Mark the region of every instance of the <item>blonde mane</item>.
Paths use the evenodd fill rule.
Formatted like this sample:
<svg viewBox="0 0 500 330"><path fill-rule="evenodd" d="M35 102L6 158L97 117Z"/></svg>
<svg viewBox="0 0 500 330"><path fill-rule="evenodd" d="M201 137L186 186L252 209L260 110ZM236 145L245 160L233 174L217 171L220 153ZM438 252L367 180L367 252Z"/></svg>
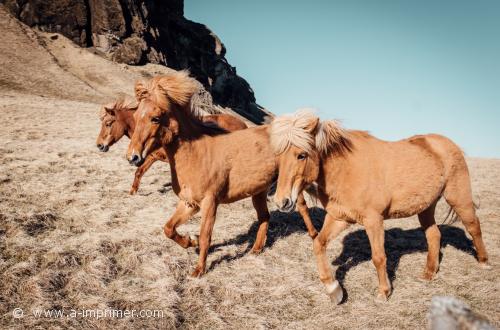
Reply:
<svg viewBox="0 0 500 330"><path fill-rule="evenodd" d="M335 120L328 120L326 121L319 122L316 132L315 140L315 144L316 148L320 153L325 155L332 151L334 151L342 153L346 151L350 151L352 148L351 136L349 131L343 128L339 122Z"/></svg>
<svg viewBox="0 0 500 330"><path fill-rule="evenodd" d="M351 149L351 142L349 132L341 127L340 123L334 120L320 122L313 109L306 108L297 110L295 113L276 117L271 124L271 133L270 135L271 145L277 155L286 151L293 145L303 150L308 153L315 151L322 154L326 154L334 150L341 152Z"/></svg>
<svg viewBox="0 0 500 330"><path fill-rule="evenodd" d="M315 146L315 139L310 127L314 130L317 124L319 119L315 114L313 109L304 108L299 110L292 114L283 115L275 118L271 124L271 132L270 137L271 145L277 155L286 151L293 145L309 153L313 151Z"/></svg>
<svg viewBox="0 0 500 330"><path fill-rule="evenodd" d="M100 119L102 120L106 116L107 112L106 110L125 111L134 111L138 108L138 103L136 99L127 95L121 95L120 97L113 102L106 104L101 106L99 114Z"/></svg>
<svg viewBox="0 0 500 330"><path fill-rule="evenodd" d="M201 117L204 114L196 107L192 107L191 102L193 95L197 93L201 86L197 80L189 76L189 71L185 70L180 71L174 71L168 74L154 77L148 81L137 81L135 87L135 94L138 101L148 98L157 104L161 109L167 109L170 103L174 103L189 114L197 118Z"/></svg>

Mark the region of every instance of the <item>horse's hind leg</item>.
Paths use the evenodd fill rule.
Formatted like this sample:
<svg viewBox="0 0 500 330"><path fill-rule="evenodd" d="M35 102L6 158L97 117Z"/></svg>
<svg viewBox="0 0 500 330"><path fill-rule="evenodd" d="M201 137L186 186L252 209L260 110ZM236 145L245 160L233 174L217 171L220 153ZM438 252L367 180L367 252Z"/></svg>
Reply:
<svg viewBox="0 0 500 330"><path fill-rule="evenodd" d="M266 241L269 222L270 215L268 210L267 203L267 191L265 191L256 195L252 196L252 202L255 209L257 213L257 216L259 221L259 225L256 237L255 242L252 248L252 253L257 254L261 252L264 246Z"/></svg>
<svg viewBox="0 0 500 330"><path fill-rule="evenodd" d="M215 223L217 206L218 206L213 196L205 197L201 204L201 209L202 215L200 232L199 243L199 256L198 263L195 269L191 275L194 277L199 277L205 273L206 263L209 247L211 243L212 232Z"/></svg>
<svg viewBox="0 0 500 330"><path fill-rule="evenodd" d="M468 171L465 165L465 167L455 173L452 178L449 179L444 192L444 196L449 205L451 206L463 223L467 231L472 237L473 243L475 247L479 263L485 268L489 268L488 261L488 257L482 237L480 223L475 211L472 195Z"/></svg>
<svg viewBox="0 0 500 330"><path fill-rule="evenodd" d="M428 247L428 252L426 266L422 275L422 278L426 280L431 280L438 271L439 263L440 240L441 238L440 230L436 224L434 216L435 212L436 203L433 203L429 208L418 214L419 221L425 233L426 238Z"/></svg>
<svg viewBox="0 0 500 330"><path fill-rule="evenodd" d="M302 217L308 231L309 236L313 239L317 236L317 232L312 222L312 220L309 214L306 202L305 201L303 193L298 194L297 203L297 209L299 213Z"/></svg>
<svg viewBox="0 0 500 330"><path fill-rule="evenodd" d="M198 208L189 205L183 201L180 201L177 206L176 210L164 227L164 232L167 237L173 240L178 244L184 248L193 247L198 245L197 239L188 237L188 236L177 234L176 227L184 223L193 215L198 211Z"/></svg>

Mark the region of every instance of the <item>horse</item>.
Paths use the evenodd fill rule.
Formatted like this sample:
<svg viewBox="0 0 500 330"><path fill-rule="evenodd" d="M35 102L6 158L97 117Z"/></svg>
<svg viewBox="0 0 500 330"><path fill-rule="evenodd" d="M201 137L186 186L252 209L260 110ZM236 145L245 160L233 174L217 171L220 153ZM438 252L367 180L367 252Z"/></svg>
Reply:
<svg viewBox="0 0 500 330"><path fill-rule="evenodd" d="M370 243L372 260L378 275L379 286L376 301L386 301L393 290L387 277L383 219L408 217L416 214L425 233L428 246L427 260L422 279L431 281L439 269L440 233L434 217L436 204L442 195L451 208L462 221L466 229L472 237L479 264L488 269L488 257L482 237L480 225L473 202L468 168L462 151L456 144L446 137L436 134L418 135L395 142L383 141L363 131L346 130L337 121L322 121L309 109L304 109L292 114L275 118L271 124L271 146L278 157L279 169L275 201L279 209L286 212L292 210L300 192L311 183L316 182L318 198L326 211L325 221L320 232L313 242L313 250L316 257L320 278L333 302L340 303L343 298L343 291L338 281L334 281L326 255L327 244L352 223L358 223L364 226Z"/></svg>
<svg viewBox="0 0 500 330"><path fill-rule="evenodd" d="M100 110L101 129L96 142L98 149L102 152L107 152L111 146L117 142L124 136L131 137L135 128L135 121L133 115L138 106L136 99L128 96L124 96L119 98L114 102L103 105ZM229 114L211 114L200 117L204 123L210 123L230 132L247 128L248 126L241 120ZM159 160L168 163L168 159L165 151L161 148L150 155L140 167L136 170L133 184L129 193L132 195L136 193L139 187L141 178L147 170L151 167L153 163Z"/></svg>
<svg viewBox="0 0 500 330"><path fill-rule="evenodd" d="M265 244L270 214L267 207L267 192L276 177L277 163L269 142L268 124L228 133L202 122L198 113L187 105L197 87L196 80L190 77L188 71L180 71L167 75L154 77L146 83L138 82L135 87L137 99L139 103L138 109L134 114L136 127L128 148L127 157L132 165L139 166L150 153L160 146L166 151L170 164L173 191L179 198L176 210L164 226L165 235L184 248L199 247L199 257L197 265L191 275L196 278L205 273L207 256L218 205L232 202L251 197L259 223L257 234L251 252L257 254L261 252ZM199 237L180 235L176 228L190 219L197 211L201 211L201 224ZM310 236L315 237L316 231L309 216L306 204L302 194L298 199L297 207L304 220Z"/></svg>

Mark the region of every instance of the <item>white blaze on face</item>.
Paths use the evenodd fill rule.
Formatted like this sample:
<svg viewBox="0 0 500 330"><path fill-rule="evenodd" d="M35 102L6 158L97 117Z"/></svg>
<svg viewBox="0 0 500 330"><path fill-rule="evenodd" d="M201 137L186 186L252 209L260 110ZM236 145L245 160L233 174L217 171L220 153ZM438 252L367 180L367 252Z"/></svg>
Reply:
<svg viewBox="0 0 500 330"><path fill-rule="evenodd" d="M296 203L295 202L297 201L299 189L297 186L293 186L292 189L290 199L291 197L292 202Z"/></svg>
<svg viewBox="0 0 500 330"><path fill-rule="evenodd" d="M144 118L146 114L146 109L143 109L142 111L141 118Z"/></svg>

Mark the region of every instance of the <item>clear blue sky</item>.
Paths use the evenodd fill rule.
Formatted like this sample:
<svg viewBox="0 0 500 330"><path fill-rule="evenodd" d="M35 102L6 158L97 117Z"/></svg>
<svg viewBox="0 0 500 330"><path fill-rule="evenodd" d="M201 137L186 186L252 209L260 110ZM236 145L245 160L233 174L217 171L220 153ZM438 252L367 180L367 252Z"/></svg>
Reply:
<svg viewBox="0 0 500 330"><path fill-rule="evenodd" d="M188 19L205 24L220 37L227 49L227 59L250 84L254 90L258 103L276 114L291 112L299 107L310 106L317 108L321 117L341 119L348 128L368 130L377 137L389 140L395 140L419 133L433 132L447 135L460 145L469 156L500 158L500 0L406 0L302 1L185 0L185 15Z"/></svg>

